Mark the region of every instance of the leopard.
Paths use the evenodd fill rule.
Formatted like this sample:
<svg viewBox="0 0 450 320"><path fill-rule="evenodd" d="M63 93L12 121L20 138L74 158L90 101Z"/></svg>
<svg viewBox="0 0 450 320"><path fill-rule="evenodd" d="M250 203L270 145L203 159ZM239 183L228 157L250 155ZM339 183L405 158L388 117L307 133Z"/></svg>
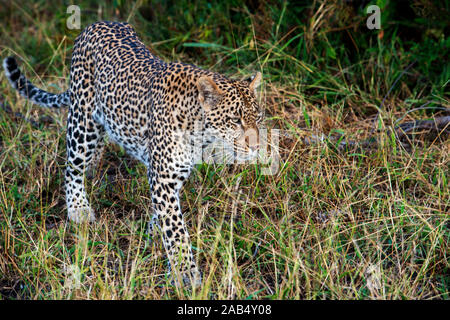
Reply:
<svg viewBox="0 0 450 320"><path fill-rule="evenodd" d="M188 132L199 132L204 134L200 142L204 147L216 139L224 141L238 154L254 157L260 147L258 130L263 116L263 111L258 100L262 74L259 70L247 79L234 80L219 73L181 62L167 62L152 53L140 39L132 26L123 22L101 21L87 26L75 39L71 59L68 90L61 93L51 93L35 86L21 71L14 56L9 56L2 61L5 74L11 85L23 97L40 106L55 109L68 108L66 127L65 195L68 220L77 223L93 223L97 219L89 202L85 184L89 170L95 170L99 164L105 145L105 139L117 144L133 157L146 166L150 192L152 216L147 230L151 235L158 226L162 237L163 247L168 258L169 274L174 270L182 284L201 285L202 274L194 258L189 234L180 203L180 190L189 177L195 163L192 148L194 139Z"/></svg>

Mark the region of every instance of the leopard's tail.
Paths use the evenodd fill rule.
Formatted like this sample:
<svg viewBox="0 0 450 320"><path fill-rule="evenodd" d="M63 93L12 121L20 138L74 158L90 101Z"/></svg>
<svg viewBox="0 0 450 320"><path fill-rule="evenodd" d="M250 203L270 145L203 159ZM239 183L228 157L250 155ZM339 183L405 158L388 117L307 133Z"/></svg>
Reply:
<svg viewBox="0 0 450 320"><path fill-rule="evenodd" d="M20 95L28 99L34 103L44 107L48 107L57 108L70 105L70 97L68 91L60 94L55 94L47 92L34 86L21 72L17 64L16 60L12 57L8 57L3 60L3 67L5 71L6 76L9 81L14 88L19 91Z"/></svg>

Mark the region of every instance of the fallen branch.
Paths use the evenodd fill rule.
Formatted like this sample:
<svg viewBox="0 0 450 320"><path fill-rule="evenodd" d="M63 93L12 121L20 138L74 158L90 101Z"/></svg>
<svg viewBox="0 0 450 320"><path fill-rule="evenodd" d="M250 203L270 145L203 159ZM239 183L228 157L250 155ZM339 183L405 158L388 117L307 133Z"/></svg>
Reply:
<svg viewBox="0 0 450 320"><path fill-rule="evenodd" d="M397 140L406 148L409 149L412 144L413 137L420 135L422 139L432 141L439 137L444 141L450 133L450 116L443 116L441 117L437 117L431 120L419 120L406 122L399 125L394 128L394 132ZM342 151L351 147L355 147L361 149L370 149L378 146L379 142L375 135L361 141L349 140L345 139L342 135L327 136L323 134L319 135L311 134L307 137L302 137L303 143L308 145L330 141L337 149Z"/></svg>
<svg viewBox="0 0 450 320"><path fill-rule="evenodd" d="M426 137L433 137L432 140L438 136L442 136L448 134L450 131L450 116L444 116L442 117L438 117L431 120L418 120L401 124L395 128L395 132L398 139L403 140L406 138L410 138L413 134L425 134Z"/></svg>
<svg viewBox="0 0 450 320"><path fill-rule="evenodd" d="M34 128L38 129L40 128L40 124L44 124L53 123L54 119L50 117L46 116L39 117L39 121L36 121L27 117L20 112L15 112L10 108L8 104L1 101L0 102L0 108L10 115L14 118L21 119L31 124Z"/></svg>

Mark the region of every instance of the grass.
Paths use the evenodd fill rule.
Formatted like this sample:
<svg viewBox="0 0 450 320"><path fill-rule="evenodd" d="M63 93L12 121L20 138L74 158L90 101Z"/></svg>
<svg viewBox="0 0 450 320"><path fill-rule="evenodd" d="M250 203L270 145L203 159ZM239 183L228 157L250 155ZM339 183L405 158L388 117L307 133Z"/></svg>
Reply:
<svg viewBox="0 0 450 320"><path fill-rule="evenodd" d="M168 1L112 1L108 6L98 6L95 1L80 0L82 28L97 20L129 21L151 50L167 61L178 60L198 65L240 79L258 70L263 71L264 81L261 100L266 109L266 127L282 129L287 135L280 137L280 167L276 175L261 175L262 165L202 165L197 167L184 187L181 199L196 257L205 277L202 286L194 291L177 289L166 279L167 262L160 238L149 241L146 230L151 209L145 168L116 146L109 144L96 177L89 184L92 205L96 211L98 223L78 226L67 221L64 195L65 123L66 113L40 109L21 98L11 88L2 74L0 78L1 104L10 106L12 113L0 109L0 297L4 299L448 299L450 282L449 255L449 138L427 140L419 136L407 147L396 139L391 130L397 121L432 118L443 113L442 108L449 108L448 92L449 64L445 57L450 44L439 19L449 8L441 8L433 1L417 2L416 6L431 11L410 19L391 2L381 2L383 31L366 29L364 8L338 1L329 2L319 1L297 6L287 2L232 1L209 4L205 1ZM0 58L17 54L26 75L42 88L55 92L67 89L71 49L78 30L69 30L65 27L67 2L61 1L52 7L45 1L23 2L11 1L1 11ZM342 149L336 137L360 142L372 136L378 143L372 149L362 148L358 143ZM315 135L325 137L322 142L310 139Z"/></svg>

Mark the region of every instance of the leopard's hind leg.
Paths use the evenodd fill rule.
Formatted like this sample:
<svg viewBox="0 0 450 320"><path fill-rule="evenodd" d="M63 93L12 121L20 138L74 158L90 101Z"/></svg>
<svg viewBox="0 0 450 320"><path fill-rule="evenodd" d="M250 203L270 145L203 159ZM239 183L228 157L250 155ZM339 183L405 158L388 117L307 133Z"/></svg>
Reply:
<svg viewBox="0 0 450 320"><path fill-rule="evenodd" d="M104 131L102 127L91 119L91 112L81 112L80 109L88 109L78 105L73 105L69 112L67 136L67 157L65 181L66 185L66 199L69 219L78 223L85 220L94 221L95 219L94 213L89 204L85 188L85 178L88 174L88 170L95 166L102 148ZM77 116L74 115L78 112Z"/></svg>
<svg viewBox="0 0 450 320"><path fill-rule="evenodd" d="M87 220L94 221L95 217L94 213L89 203L85 187L85 179L89 171L95 167L101 155L104 142L104 129L102 125L95 121L93 114L95 109L95 94L94 87L91 83L86 81L82 85L79 83L72 84L71 89L72 93L67 122L67 156L65 180L66 188L66 200L69 219L77 223L82 222ZM88 77L83 69L79 69L79 77L82 79Z"/></svg>
<svg viewBox="0 0 450 320"><path fill-rule="evenodd" d="M102 126L99 126L99 133L101 137L98 140L98 142L93 152L92 159L90 160L86 175L89 179L95 177L96 174L101 161L105 146L105 140L103 137L105 136L105 132Z"/></svg>

